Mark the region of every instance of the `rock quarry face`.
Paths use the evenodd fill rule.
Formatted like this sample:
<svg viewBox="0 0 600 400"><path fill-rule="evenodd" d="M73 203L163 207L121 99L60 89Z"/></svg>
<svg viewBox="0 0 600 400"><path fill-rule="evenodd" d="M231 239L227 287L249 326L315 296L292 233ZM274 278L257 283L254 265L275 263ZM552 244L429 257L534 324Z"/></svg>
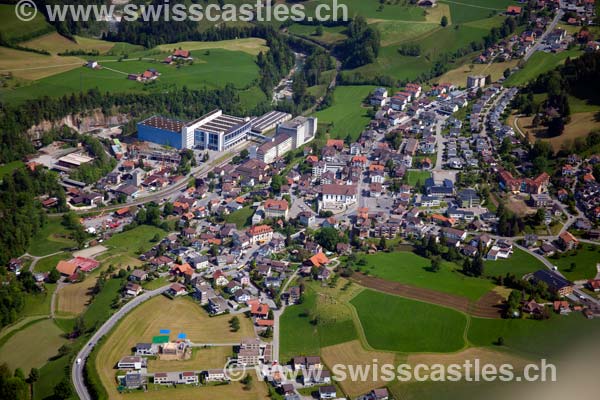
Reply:
<svg viewBox="0 0 600 400"><path fill-rule="evenodd" d="M105 115L100 109L95 111L79 114L73 114L65 117L59 120L51 121L43 121L31 127L26 133L29 138L33 141L39 140L43 133L53 129L57 129L66 126L71 128L81 133L86 133L98 129L127 123L130 117L126 114Z"/></svg>

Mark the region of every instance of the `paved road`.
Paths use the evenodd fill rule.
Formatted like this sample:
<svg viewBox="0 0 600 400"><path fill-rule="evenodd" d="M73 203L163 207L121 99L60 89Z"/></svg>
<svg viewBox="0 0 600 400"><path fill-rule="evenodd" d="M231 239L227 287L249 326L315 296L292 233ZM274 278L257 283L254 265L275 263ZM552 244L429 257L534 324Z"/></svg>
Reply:
<svg viewBox="0 0 600 400"><path fill-rule="evenodd" d="M90 400L92 399L85 385L83 371L84 373L85 363L96 343L112 329L118 321L140 304L151 298L161 294L169 288L169 284L153 291L146 292L135 298L126 304L111 316L94 334L79 352L72 366L72 380L78 396L82 400ZM77 360L81 360L78 364Z"/></svg>
<svg viewBox="0 0 600 400"><path fill-rule="evenodd" d="M564 15L564 11L559 10L551 23L541 37L537 38L536 42L531 49L527 52L523 58L523 62L527 62L530 57L537 51L542 44L546 37L553 31L560 20Z"/></svg>
<svg viewBox="0 0 600 400"><path fill-rule="evenodd" d="M279 357L280 335L280 317L283 313L285 311L286 305L282 304L281 308L274 311L273 315L274 319L274 324L272 346L272 357L273 361L280 361ZM297 268L287 281L281 290L281 293L284 293L287 289L290 283L294 280L298 272Z"/></svg>

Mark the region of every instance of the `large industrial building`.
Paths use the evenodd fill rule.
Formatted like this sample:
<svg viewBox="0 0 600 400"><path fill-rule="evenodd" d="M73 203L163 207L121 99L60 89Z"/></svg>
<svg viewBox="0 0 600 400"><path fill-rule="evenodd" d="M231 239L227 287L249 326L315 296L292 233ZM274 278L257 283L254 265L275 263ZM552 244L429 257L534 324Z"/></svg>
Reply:
<svg viewBox="0 0 600 400"><path fill-rule="evenodd" d="M295 150L304 144L313 140L316 134L317 128L317 117L308 117L298 116L292 120L281 124L277 128L277 135L283 134L287 134L292 137L293 147Z"/></svg>
<svg viewBox="0 0 600 400"><path fill-rule="evenodd" d="M146 141L179 149L188 149L195 148L224 151L246 140L252 126L252 120L248 118L241 118L223 114L222 110L215 110L193 121L187 123L182 121L156 116L147 119L137 124L139 140Z"/></svg>
<svg viewBox="0 0 600 400"><path fill-rule="evenodd" d="M281 123L277 126L276 135L261 145L250 149L250 154L252 158L256 158L268 164L272 163L277 159L282 157L289 151L297 148L313 140L315 136L317 127L317 118L310 117L310 118L300 116L290 121Z"/></svg>

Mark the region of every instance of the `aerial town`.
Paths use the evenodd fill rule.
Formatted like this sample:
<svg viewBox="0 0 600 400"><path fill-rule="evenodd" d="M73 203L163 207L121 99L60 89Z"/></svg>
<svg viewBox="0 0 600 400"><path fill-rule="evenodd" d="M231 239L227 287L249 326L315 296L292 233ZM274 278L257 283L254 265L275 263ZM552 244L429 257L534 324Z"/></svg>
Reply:
<svg viewBox="0 0 600 400"><path fill-rule="evenodd" d="M461 34L495 23L485 36L432 62L427 51L428 36L391 42L389 21L367 24L361 17L350 22L350 27L291 24L267 32L209 28L209 34L121 29L121 21L95 39L73 36L80 43L126 47L128 53L69 48L55 55L42 46L47 34L66 39L50 23L43 34L3 42L0 51L29 53L38 57L87 57L75 77L55 76L82 87L85 77L108 87L11 103L27 91L43 90L53 76L13 82L19 71L10 66L0 89L2 137L0 186L5 233L2 234L0 304L4 315L0 326L0 392L16 399L361 399L481 398L491 393L508 396L483 383L468 396L448 382L439 385L383 379L338 379L338 365L435 362L443 364L476 356L494 365L560 358L561 351L577 353L600 329L600 104L592 77L598 77L600 38L594 1L494 1L487 9L477 1L377 2L369 12L398 12L418 23ZM392 80L382 72L369 80L368 70L383 62L379 58L350 68L343 51L350 47L357 19L376 31L384 52L385 43L392 43L402 66L413 68L411 58L427 58L433 70ZM220 87L221 70L230 71L223 58L251 59L251 65ZM208 78L201 88L192 80L180 88L174 82L208 67ZM27 133L26 145L9 135L17 128ZM242 84L246 70L258 71L258 76ZM250 97L262 96L267 100L246 107Z"/></svg>

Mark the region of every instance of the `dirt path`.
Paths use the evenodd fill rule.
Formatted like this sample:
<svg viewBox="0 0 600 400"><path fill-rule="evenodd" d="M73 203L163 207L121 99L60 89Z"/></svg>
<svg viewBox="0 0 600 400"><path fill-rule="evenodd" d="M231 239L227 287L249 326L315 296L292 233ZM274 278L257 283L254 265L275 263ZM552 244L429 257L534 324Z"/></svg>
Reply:
<svg viewBox="0 0 600 400"><path fill-rule="evenodd" d="M421 288L396 282L392 282L379 278L369 276L359 273L354 273L350 279L354 282L362 286L379 291L411 299L430 303L454 309L467 314L483 318L500 318L501 314L498 306L498 302L501 297L496 293L492 291L485 295L475 302L471 302L468 298L461 296L443 293L429 289Z"/></svg>

